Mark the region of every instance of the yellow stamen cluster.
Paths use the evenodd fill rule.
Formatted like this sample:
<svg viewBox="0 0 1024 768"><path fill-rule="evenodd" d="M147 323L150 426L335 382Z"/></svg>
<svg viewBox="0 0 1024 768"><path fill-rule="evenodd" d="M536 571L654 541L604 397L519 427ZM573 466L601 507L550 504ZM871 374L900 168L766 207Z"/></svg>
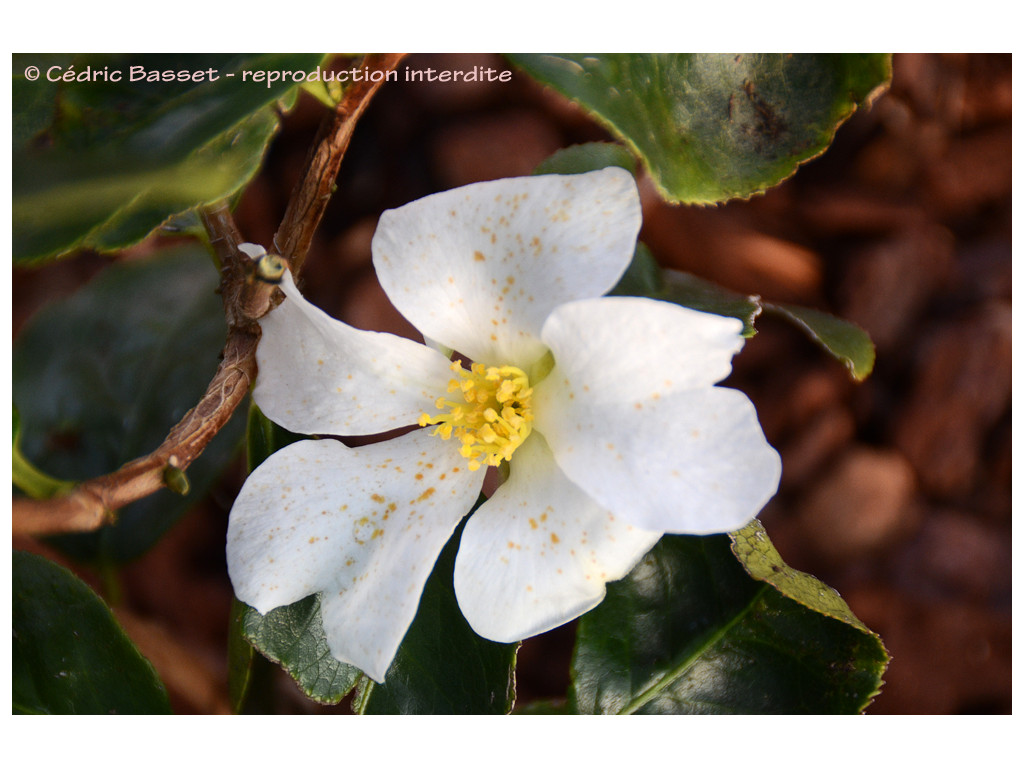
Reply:
<svg viewBox="0 0 1024 768"><path fill-rule="evenodd" d="M440 397L435 406L442 412L434 416L423 412L419 419L420 426L438 425L432 433L446 440L454 436L462 442L461 455L468 459L469 469L474 471L485 465L497 466L504 460L508 460L531 432L533 417L530 402L532 393L527 376L521 369L512 366L490 367L474 363L468 371L456 360L450 368L459 377L449 380L448 393L461 392L462 403Z"/></svg>

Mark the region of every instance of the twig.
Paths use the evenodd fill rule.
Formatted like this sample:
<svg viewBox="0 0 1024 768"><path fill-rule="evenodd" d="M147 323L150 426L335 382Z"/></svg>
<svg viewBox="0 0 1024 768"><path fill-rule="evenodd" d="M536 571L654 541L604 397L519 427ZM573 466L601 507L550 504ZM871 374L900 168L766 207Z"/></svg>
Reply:
<svg viewBox="0 0 1024 768"><path fill-rule="evenodd" d="M16 498L13 504L13 528L16 533L47 534L93 530L114 520L114 510L147 496L168 485L168 480L181 474L195 460L224 425L245 396L256 373L255 351L260 335L258 324L245 314L246 305L260 304L260 294L269 295L269 288L245 280L247 256L236 249L241 238L226 206L220 205L201 212L213 245L223 265L221 286L228 325L228 334L221 362L204 396L170 432L161 445L149 455L133 460L112 473L83 482L66 494L43 500ZM262 303L269 304L265 296Z"/></svg>
<svg viewBox="0 0 1024 768"><path fill-rule="evenodd" d="M345 91L333 115L322 123L315 141L307 158L304 176L293 192L282 222L274 238L274 249L290 264L293 274L297 274L309 249L312 238L331 196L339 167L357 122L374 94L384 82L385 78L372 82L367 78L355 83ZM367 56L363 63L370 71L389 72L395 69L405 54L381 54Z"/></svg>
<svg viewBox="0 0 1024 768"><path fill-rule="evenodd" d="M255 352L261 334L256 320L270 310L273 286L253 279L252 261L237 249L242 240L227 206L223 203L200 211L203 221L222 266L221 290L228 330L221 363L201 400L172 430L156 451L128 463L115 472L80 483L65 495L43 500L14 498L12 514L13 532L36 535L89 531L114 521L117 509L175 483L221 429L245 397L257 371ZM335 112L326 118L274 241L277 252L288 260L294 273L300 269L317 226L329 200L340 164L356 123L383 80L359 82L345 92ZM371 69L392 70L403 57L399 54L368 56L363 64Z"/></svg>

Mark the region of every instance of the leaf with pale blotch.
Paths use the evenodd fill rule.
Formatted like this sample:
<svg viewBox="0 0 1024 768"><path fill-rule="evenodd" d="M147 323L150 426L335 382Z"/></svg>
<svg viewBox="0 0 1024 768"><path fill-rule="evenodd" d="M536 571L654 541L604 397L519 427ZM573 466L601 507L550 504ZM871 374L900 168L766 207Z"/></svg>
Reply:
<svg viewBox="0 0 1024 768"><path fill-rule="evenodd" d="M644 162L665 199L679 202L708 203L749 196L773 186L795 172L797 166L826 150L840 124L888 83L892 73L889 54L719 54L645 53L641 54L515 54L508 57L530 75L580 104L625 141Z"/></svg>

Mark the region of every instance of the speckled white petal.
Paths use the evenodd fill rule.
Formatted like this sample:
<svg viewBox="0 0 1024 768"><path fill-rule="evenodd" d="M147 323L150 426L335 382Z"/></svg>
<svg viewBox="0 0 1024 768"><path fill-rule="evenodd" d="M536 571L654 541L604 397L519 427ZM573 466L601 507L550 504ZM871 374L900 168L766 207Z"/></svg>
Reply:
<svg viewBox="0 0 1024 768"><path fill-rule="evenodd" d="M335 658L358 667L380 683L416 611L422 590L437 557L457 524L477 499L484 475L467 470L456 441L444 441L421 429L389 441L352 449L335 440L299 441L274 454L249 476L230 513L227 550L228 570L238 598L263 613L319 591L327 642Z"/></svg>
<svg viewBox="0 0 1024 768"><path fill-rule="evenodd" d="M542 339L551 350L563 375L563 382L576 397L603 402L626 403L638 410L652 400L673 392L712 385L730 375L732 357L743 347L742 322L737 319L697 311L667 302L635 297L606 297L569 303L554 309L543 327Z"/></svg>
<svg viewBox="0 0 1024 768"><path fill-rule="evenodd" d="M577 375L560 371L557 365L534 395L535 430L543 432L562 471L600 504L638 527L674 533L705 534L737 530L752 519L777 490L781 469L780 457L765 439L750 399L737 390L715 387L679 391L640 403L636 401L609 402L579 396L587 387Z"/></svg>
<svg viewBox="0 0 1024 768"><path fill-rule="evenodd" d="M631 260L641 221L640 203L632 175L617 167L574 176L541 176L482 182L430 196L383 214L372 242L373 258L379 280L394 306L426 336L484 364L511 364L525 369L546 351L539 339L543 322L554 307L568 301L602 295L615 285Z"/></svg>
<svg viewBox="0 0 1024 768"><path fill-rule="evenodd" d="M767 444L750 401L741 392L710 386L730 373L732 357L742 345L740 321L644 298L610 297L576 302L557 308L545 324L542 337L552 350L556 363L549 376L534 387L534 428L545 436L562 470L599 503L642 528L679 533L712 533L737 529L752 519L777 489L780 471L779 455Z"/></svg>
<svg viewBox="0 0 1024 768"><path fill-rule="evenodd" d="M455 566L454 583L460 608L475 632L498 642L510 642L541 633L573 619L598 604L604 598L606 582L622 578L658 540L662 533L640 530L595 503L561 473L542 437L535 432L513 455L510 478L472 515L464 530Z"/></svg>
<svg viewBox="0 0 1024 768"><path fill-rule="evenodd" d="M266 252L263 246L251 243L240 243L238 246L238 250L247 255L250 259L255 260L264 255Z"/></svg>
<svg viewBox="0 0 1024 768"><path fill-rule="evenodd" d="M416 423L422 412L434 412L436 399L445 393L451 374L448 360L437 351L407 339L389 334L355 329L331 317L304 299L294 284L290 273L286 273L281 286L288 298L260 321L263 335L257 350L258 374L253 396L259 408L273 421L294 432L306 434L360 435L380 433Z"/></svg>

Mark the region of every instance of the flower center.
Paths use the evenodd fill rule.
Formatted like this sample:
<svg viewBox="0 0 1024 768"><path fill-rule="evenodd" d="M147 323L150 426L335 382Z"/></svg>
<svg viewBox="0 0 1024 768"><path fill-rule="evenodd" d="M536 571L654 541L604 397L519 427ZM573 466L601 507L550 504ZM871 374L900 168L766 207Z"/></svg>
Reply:
<svg viewBox="0 0 1024 768"><path fill-rule="evenodd" d="M448 393L461 392L462 400L440 397L435 406L442 412L433 416L424 412L419 419L420 426L438 425L432 432L446 440L454 436L462 442L461 455L469 460L469 469L474 471L485 465L498 466L503 460L507 461L532 431L533 416L530 403L532 394L527 375L520 369L512 366L490 367L474 363L468 371L457 360L451 363L451 370L459 376L448 382Z"/></svg>

